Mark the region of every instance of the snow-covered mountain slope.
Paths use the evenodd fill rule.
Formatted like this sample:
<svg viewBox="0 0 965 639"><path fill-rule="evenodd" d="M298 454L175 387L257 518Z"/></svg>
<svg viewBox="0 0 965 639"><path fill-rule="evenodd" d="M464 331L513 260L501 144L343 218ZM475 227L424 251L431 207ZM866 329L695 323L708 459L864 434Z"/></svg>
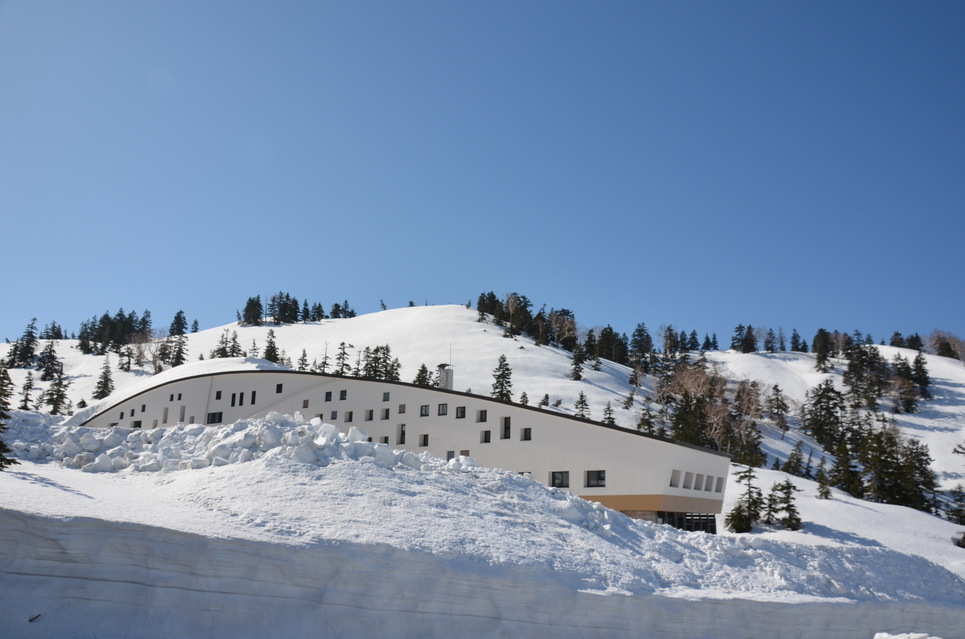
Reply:
<svg viewBox="0 0 965 639"><path fill-rule="evenodd" d="M401 364L401 380L410 382L423 362L432 370L440 363L451 363L455 370L455 389L488 394L493 383L492 374L500 355L505 354L513 372L514 400L525 391L533 405L546 393L552 402L562 400L561 411L571 413L579 392L585 392L591 408L591 418L601 419L606 402L611 402L618 423L632 429L638 421L641 401L639 393L631 410L622 409L622 403L630 391L629 368L603 360L600 372L585 368L583 381L570 380L570 354L550 346L538 347L525 337L504 338L502 328L478 321L475 311L456 305L400 308L356 317L293 325L242 327L232 324L188 335L189 359L207 358L225 331L236 332L242 348L249 349L254 341L263 353L269 329L274 332L277 345L295 362L304 348L309 362L327 355L333 361L340 342L353 345L350 351L352 366L362 348L388 344ZM943 489L965 481L965 458L950 453L956 444L965 441L965 366L958 360L926 355L927 367L932 378L934 399L921 403L919 414L893 416L904 433L928 444ZM803 403L806 391L830 376L841 389L842 361L827 375L814 370L814 355L797 353L745 354L728 351L706 353L707 359L724 367L730 380L751 379L766 385L778 384L792 402ZM70 397L76 403L83 397L89 404L105 357L81 355L76 349L76 342L65 340L56 345L71 381ZM785 458L798 439L804 439L806 449L818 455L821 449L808 438L792 431L785 437L765 421L761 424L765 439L764 448L771 458ZM146 369L124 372L117 369L117 356L109 353L116 393L151 378ZM889 360L899 351L911 361L916 352L879 345L882 355ZM9 374L18 389L23 385L28 371L13 368ZM6 355L9 345L0 345L0 358Z"/></svg>
<svg viewBox="0 0 965 639"><path fill-rule="evenodd" d="M446 462L369 444L360 433L340 434L324 424L279 416L219 427L185 426L154 432L93 433L62 428L42 417L17 412L9 433L19 449L24 442L53 456L45 463L25 462L0 474L0 636L196 637L277 636L409 636L424 635L563 637L699 636L706 637L870 637L879 630L956 637L965 608L965 569L949 539L957 527L916 511L857 502L837 493L831 502L817 502L814 484L797 478L805 530L714 536L640 522L512 473L479 468L466 458ZM139 456L161 454L187 462L177 471L82 472L53 462L65 445ZM310 463L299 462L295 444L311 441L318 452ZM192 460L213 458L216 452L235 462L192 469ZM761 470L760 486L784 475Z"/></svg>

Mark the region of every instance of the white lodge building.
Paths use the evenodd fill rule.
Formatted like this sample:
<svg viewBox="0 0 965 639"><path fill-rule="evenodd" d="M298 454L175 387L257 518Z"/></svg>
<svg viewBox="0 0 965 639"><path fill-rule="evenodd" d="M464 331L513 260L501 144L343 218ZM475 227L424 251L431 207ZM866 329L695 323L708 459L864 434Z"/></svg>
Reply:
<svg viewBox="0 0 965 639"><path fill-rule="evenodd" d="M352 425L365 431L375 442L419 453L426 451L437 457L471 456L479 465L528 473L541 484L562 488L632 516L692 530L717 531L713 514L721 512L730 459L722 453L541 409L451 390L451 370L443 370L443 388L294 371L259 360L221 359L185 365L161 374L105 400L70 421L89 427L164 428L182 423L225 424L266 415L271 411L320 418L346 432Z"/></svg>

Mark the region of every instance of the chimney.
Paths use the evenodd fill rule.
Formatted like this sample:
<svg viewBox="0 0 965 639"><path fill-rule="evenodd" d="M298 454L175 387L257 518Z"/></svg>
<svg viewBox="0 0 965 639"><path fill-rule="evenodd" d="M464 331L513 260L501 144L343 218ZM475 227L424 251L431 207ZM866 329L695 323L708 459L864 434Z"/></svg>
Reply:
<svg viewBox="0 0 965 639"><path fill-rule="evenodd" d="M438 365L438 372L439 388L450 390L453 390L453 371L448 364L443 363Z"/></svg>

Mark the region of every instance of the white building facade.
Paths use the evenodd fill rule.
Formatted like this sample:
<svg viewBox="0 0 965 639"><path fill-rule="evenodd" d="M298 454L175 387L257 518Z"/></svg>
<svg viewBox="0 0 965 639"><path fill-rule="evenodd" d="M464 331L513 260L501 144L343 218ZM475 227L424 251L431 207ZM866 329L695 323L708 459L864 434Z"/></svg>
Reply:
<svg viewBox="0 0 965 639"><path fill-rule="evenodd" d="M161 428L190 423L223 424L264 416L273 411L319 418L345 431L354 426L366 432L374 442L419 453L425 451L444 459L462 455L474 458L479 465L527 473L544 485L558 487L632 516L691 529L715 532L714 514L721 512L730 459L721 453L558 413L443 388L276 369L250 370L223 370L170 379L102 404L80 424L89 427Z"/></svg>

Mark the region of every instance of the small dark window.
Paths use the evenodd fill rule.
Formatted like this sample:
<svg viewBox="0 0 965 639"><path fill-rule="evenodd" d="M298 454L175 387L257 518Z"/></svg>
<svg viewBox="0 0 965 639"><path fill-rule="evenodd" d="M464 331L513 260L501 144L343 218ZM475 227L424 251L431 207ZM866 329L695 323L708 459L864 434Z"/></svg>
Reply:
<svg viewBox="0 0 965 639"><path fill-rule="evenodd" d="M404 404L400 404L398 408L398 414L405 414L406 410L406 405Z"/></svg>
<svg viewBox="0 0 965 639"><path fill-rule="evenodd" d="M455 415L456 419L461 419L465 418L466 412L466 407L456 407L456 411Z"/></svg>
<svg viewBox="0 0 965 639"><path fill-rule="evenodd" d="M550 483L551 487L568 488L569 486L569 471L553 471L551 474Z"/></svg>
<svg viewBox="0 0 965 639"><path fill-rule="evenodd" d="M283 392L283 384L281 383L277 384L276 385L276 394L279 394Z"/></svg>
<svg viewBox="0 0 965 639"><path fill-rule="evenodd" d="M126 412L122 411L120 413L120 419L123 419Z"/></svg>
<svg viewBox="0 0 965 639"><path fill-rule="evenodd" d="M142 426L142 422L139 420L137 420L132 422L131 427L135 429L140 429Z"/></svg>
<svg viewBox="0 0 965 639"><path fill-rule="evenodd" d="M213 412L207 414L206 424L217 424L222 423L223 419L223 412Z"/></svg>
<svg viewBox="0 0 965 639"><path fill-rule="evenodd" d="M483 430L481 433L481 443L490 443L491 441L491 431L489 430Z"/></svg>
<svg viewBox="0 0 965 639"><path fill-rule="evenodd" d="M444 416L448 414L448 405L446 404L439 404L438 407L438 415L440 416Z"/></svg>
<svg viewBox="0 0 965 639"><path fill-rule="evenodd" d="M487 410L480 410L478 411L477 412L477 422L487 422L488 414L487 415Z"/></svg>
<svg viewBox="0 0 965 639"><path fill-rule="evenodd" d="M309 401L308 399L304 399L302 403L302 408L305 409L309 407Z"/></svg>
<svg viewBox="0 0 965 639"><path fill-rule="evenodd" d="M365 411L364 416L364 420L367 421L372 421L374 416L374 411L371 409L369 409Z"/></svg>
<svg viewBox="0 0 965 639"><path fill-rule="evenodd" d="M345 416L345 421L348 422L352 422L353 420L353 411L346 411Z"/></svg>
<svg viewBox="0 0 965 639"><path fill-rule="evenodd" d="M328 402L331 401L332 401L332 393L331 391L327 391L326 393L325 391L325 397L324 401Z"/></svg>
<svg viewBox="0 0 965 639"><path fill-rule="evenodd" d="M388 420L390 417L390 410L389 408L385 408L383 409L382 410L382 414L381 419L384 420Z"/></svg>
<svg viewBox="0 0 965 639"><path fill-rule="evenodd" d="M133 417L135 413L135 409L131 409L130 414L131 417Z"/></svg>
<svg viewBox="0 0 965 639"><path fill-rule="evenodd" d="M222 398L222 391L218 390L220 391L216 391L216 394L215 399L217 400L221 400Z"/></svg>
<svg viewBox="0 0 965 639"><path fill-rule="evenodd" d="M429 435L427 434L422 434L420 440L421 438L420 446L425 447L429 446Z"/></svg>
<svg viewBox="0 0 965 639"><path fill-rule="evenodd" d="M406 428L405 424L400 424L398 427L397 445L404 445L406 441Z"/></svg>
<svg viewBox="0 0 965 639"><path fill-rule="evenodd" d="M464 457L468 457L470 456L470 452L467 448L466 450L460 450L460 455Z"/></svg>
<svg viewBox="0 0 965 639"><path fill-rule="evenodd" d="M383 400L381 401L389 401L390 399L390 393L388 392L384 392L383 395Z"/></svg>
<svg viewBox="0 0 965 639"><path fill-rule="evenodd" d="M527 427L521 429L521 441L531 441L532 437L531 428Z"/></svg>
<svg viewBox="0 0 965 639"><path fill-rule="evenodd" d="M244 392L240 392L242 393L239 393L239 406L243 406L244 404L244 397L245 393Z"/></svg>
<svg viewBox="0 0 965 639"><path fill-rule="evenodd" d="M333 420L331 421L337 420L337 417L338 411L331 411L330 416L330 420Z"/></svg>
<svg viewBox="0 0 965 639"><path fill-rule="evenodd" d="M231 395L230 406L233 407L236 405L236 393L232 393Z"/></svg>
<svg viewBox="0 0 965 639"><path fill-rule="evenodd" d="M510 439L511 435L511 418L507 416L502 418L502 432L501 439Z"/></svg>
<svg viewBox="0 0 965 639"><path fill-rule="evenodd" d="M387 436L382 436L380 439L380 443L385 444L389 444L389 437Z"/></svg>
<svg viewBox="0 0 965 639"><path fill-rule="evenodd" d="M455 451L447 451L446 456L447 461L451 460L455 458Z"/></svg>
<svg viewBox="0 0 965 639"><path fill-rule="evenodd" d="M251 391L251 395L250 404L253 405L255 404L256 392L257 391Z"/></svg>
<svg viewBox="0 0 965 639"><path fill-rule="evenodd" d="M586 487L606 487L605 476L605 471L603 470L586 471Z"/></svg>
<svg viewBox="0 0 965 639"><path fill-rule="evenodd" d="M174 401L174 396L172 393L169 398L169 401Z"/></svg>
<svg viewBox="0 0 965 639"><path fill-rule="evenodd" d="M180 401L182 398L182 394L180 393L178 393L177 396L178 401Z"/></svg>
<svg viewBox="0 0 965 639"><path fill-rule="evenodd" d="M420 408L420 417L424 417L429 416L429 405L421 405Z"/></svg>
<svg viewBox="0 0 965 639"><path fill-rule="evenodd" d="M347 398L347 390L341 390L339 394L339 399L342 400L346 400Z"/></svg>
<svg viewBox="0 0 965 639"><path fill-rule="evenodd" d="M146 405L141 404L141 411L142 413L146 411Z"/></svg>

